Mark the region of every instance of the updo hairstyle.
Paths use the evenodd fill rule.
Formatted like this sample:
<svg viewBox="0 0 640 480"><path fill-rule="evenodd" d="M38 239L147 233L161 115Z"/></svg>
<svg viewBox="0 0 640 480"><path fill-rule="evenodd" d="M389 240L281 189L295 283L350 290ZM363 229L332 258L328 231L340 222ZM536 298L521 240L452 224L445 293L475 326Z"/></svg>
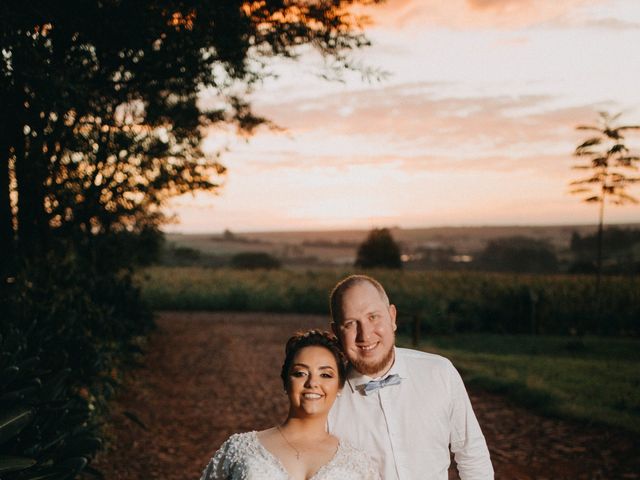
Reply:
<svg viewBox="0 0 640 480"><path fill-rule="evenodd" d="M335 336L329 332L315 329L296 333L287 341L285 348L285 357L281 372L281 377L284 387L288 392L289 384L289 374L294 359L296 355L301 349L311 346L317 346L325 348L333 354L337 365L337 371L340 388L343 388L346 378L346 360L340 348L339 342Z"/></svg>

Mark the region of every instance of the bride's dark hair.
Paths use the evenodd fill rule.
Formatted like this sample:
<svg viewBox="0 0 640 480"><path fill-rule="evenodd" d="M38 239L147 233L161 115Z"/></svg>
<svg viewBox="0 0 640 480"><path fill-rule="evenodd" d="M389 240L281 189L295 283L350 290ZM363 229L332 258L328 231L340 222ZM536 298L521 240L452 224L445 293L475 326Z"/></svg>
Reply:
<svg viewBox="0 0 640 480"><path fill-rule="evenodd" d="M289 384L289 372L295 356L300 350L306 347L313 346L324 347L332 353L336 361L339 384L342 389L346 379L346 361L336 337L329 332L314 329L303 332L298 332L291 337L287 342L285 348L285 357L281 372L281 377L285 390L288 390Z"/></svg>

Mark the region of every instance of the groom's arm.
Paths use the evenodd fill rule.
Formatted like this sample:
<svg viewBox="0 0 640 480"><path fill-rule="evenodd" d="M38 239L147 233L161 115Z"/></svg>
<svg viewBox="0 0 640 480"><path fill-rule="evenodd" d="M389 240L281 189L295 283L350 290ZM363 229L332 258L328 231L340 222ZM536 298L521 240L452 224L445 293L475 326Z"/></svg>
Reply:
<svg viewBox="0 0 640 480"><path fill-rule="evenodd" d="M450 422L451 427L450 440L450 448L454 454L460 478L464 480L493 480L494 474L487 445L471 405L466 389L458 372L451 365L451 390L452 398Z"/></svg>

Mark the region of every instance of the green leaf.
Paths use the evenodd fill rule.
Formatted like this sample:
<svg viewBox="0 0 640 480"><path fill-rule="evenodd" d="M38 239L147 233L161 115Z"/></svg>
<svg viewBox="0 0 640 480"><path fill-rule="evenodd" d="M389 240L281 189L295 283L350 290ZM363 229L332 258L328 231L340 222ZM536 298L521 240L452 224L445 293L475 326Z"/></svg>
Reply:
<svg viewBox="0 0 640 480"><path fill-rule="evenodd" d="M4 389L8 385L16 378L20 370L18 366L9 366L0 372L0 389Z"/></svg>
<svg viewBox="0 0 640 480"><path fill-rule="evenodd" d="M62 472L56 469L52 469L43 472L35 473L32 475L21 478L21 480L63 480L67 479L72 478L69 472Z"/></svg>
<svg viewBox="0 0 640 480"><path fill-rule="evenodd" d="M89 474L95 477L101 479L105 479L104 474L100 471L94 468L89 465L87 465L83 470L83 474Z"/></svg>
<svg viewBox="0 0 640 480"><path fill-rule="evenodd" d="M40 363L40 358L37 356L36 356L28 358L19 364L19 368L24 371L27 371L32 370L37 367Z"/></svg>
<svg viewBox="0 0 640 480"><path fill-rule="evenodd" d="M67 442L62 453L66 456L84 456L91 455L100 449L102 445L102 441L100 438L93 436L79 436L81 437L76 437Z"/></svg>
<svg viewBox="0 0 640 480"><path fill-rule="evenodd" d="M70 471L74 475L82 471L87 464L87 459L84 457L74 457L65 460L57 465L55 466L58 467L63 468Z"/></svg>
<svg viewBox="0 0 640 480"><path fill-rule="evenodd" d="M4 473L12 471L17 471L26 469L36 464L38 462L33 459L25 457L18 457L14 456L0 455L0 473Z"/></svg>
<svg viewBox="0 0 640 480"><path fill-rule="evenodd" d="M58 397L65 387L65 383L71 371L68 367L64 369L59 371L49 378L43 386L41 390L41 398L44 400L52 400Z"/></svg>
<svg viewBox="0 0 640 480"><path fill-rule="evenodd" d="M34 416L34 410L30 408L22 407L11 411L10 411L0 415L0 444L1 444L14 437L25 427L29 424Z"/></svg>

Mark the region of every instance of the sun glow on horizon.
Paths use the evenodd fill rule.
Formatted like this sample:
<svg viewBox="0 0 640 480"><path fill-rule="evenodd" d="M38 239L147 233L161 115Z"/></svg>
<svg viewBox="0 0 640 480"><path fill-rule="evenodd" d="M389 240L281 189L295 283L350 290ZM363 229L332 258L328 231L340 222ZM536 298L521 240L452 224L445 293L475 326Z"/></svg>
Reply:
<svg viewBox="0 0 640 480"><path fill-rule="evenodd" d="M305 59L297 64L277 60L272 67L281 77L266 79L251 97L257 114L267 117L285 130L260 129L248 143L225 132L212 132L203 146L210 153L226 148L220 160L229 170L220 194L187 196L172 200L166 212L177 214L181 221L165 229L183 232L330 229L397 225L405 228L436 225L575 224L596 223L597 209L568 194L568 182L575 178L573 149L586 135L575 130L577 124L594 123L597 110L622 111L624 124L640 124L640 91L637 87L640 56L628 54L629 46L640 43L640 3L630 0L585 0L526 2L511 0L439 2L435 0L389 0L373 17L386 18L369 31L375 45L353 55L356 59L391 73L383 82L367 83L348 73L344 83L325 82L313 75L318 69ZM638 205L618 207L606 206L606 220L611 223L631 223L640 220ZM640 140L630 135L629 145L639 147ZM201 103L216 102L204 93ZM640 196L640 187L629 191Z"/></svg>

